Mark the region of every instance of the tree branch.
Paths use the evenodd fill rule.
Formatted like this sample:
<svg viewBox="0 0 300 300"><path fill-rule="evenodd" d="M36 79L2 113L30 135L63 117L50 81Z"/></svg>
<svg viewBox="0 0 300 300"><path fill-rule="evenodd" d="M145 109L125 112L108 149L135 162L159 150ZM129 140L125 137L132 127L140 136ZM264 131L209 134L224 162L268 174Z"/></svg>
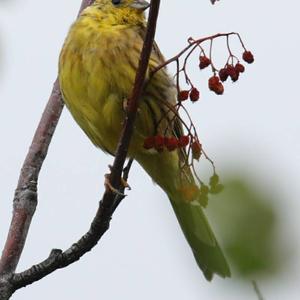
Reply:
<svg viewBox="0 0 300 300"><path fill-rule="evenodd" d="M124 186L118 195L110 191L106 191L102 199L99 203L99 207L90 227L89 231L85 234L75 243L69 248L63 252L61 249L53 249L50 254L45 260L23 272L14 274L14 275L11 279L11 283L15 290L22 288L39 280L58 269L64 268L78 260L86 253L88 252L96 245L103 235L109 228L110 221L113 213L117 207L126 196L121 194L124 192ZM123 178L127 179L130 168L133 160L129 160L127 167L124 170ZM104 197L108 192L111 196L106 197L106 202L104 202Z"/></svg>
<svg viewBox="0 0 300 300"><path fill-rule="evenodd" d="M11 285L8 281L12 276L15 271L24 247L31 222L33 216L38 202L37 189L38 176L48 151L49 146L61 114L64 105L62 99L58 79L56 79L50 96L47 104L35 133L29 150L22 167L14 197L13 204L13 214L7 238L0 261L0 299L9 299L12 290ZM83 0L78 14L86 7L94 2L94 0Z"/></svg>
<svg viewBox="0 0 300 300"><path fill-rule="evenodd" d="M99 203L99 208L89 230L80 240L65 251L57 249L52 250L48 258L42 262L19 274L14 274L23 249L31 221L37 205L37 182L39 173L47 153L50 142L53 135L63 107L58 80L56 80L52 93L35 135L22 169L14 200L14 205L13 216L7 239L0 262L0 299L9 299L13 292L18 289L39 280L57 269L65 267L74 262L80 259L80 257L93 248L107 230L113 213L121 201L123 196L117 195L110 189L106 189L102 199ZM111 185L119 191L121 184L121 177L129 146L133 130L138 106L138 102L143 90L144 82L156 30L156 24L159 12L160 0L152 0L151 3L148 21L147 31L132 93L128 103L128 110L120 140L118 146L113 166L109 177ZM82 1L81 10L94 1ZM127 177L132 161L131 159L129 162L124 176Z"/></svg>
<svg viewBox="0 0 300 300"><path fill-rule="evenodd" d="M219 37L227 37L232 35L236 35L239 39L243 48L245 49L244 43L243 42L238 32L230 32L228 33L220 33L209 36L195 40L189 38L189 44L182 50L177 54L163 63L158 66L153 70L152 71L150 75L153 77L155 73L164 68L168 65L179 60L180 57L183 56L186 52L192 48L193 52L195 50L195 46L199 46L202 43L208 40L213 40Z"/></svg>
<svg viewBox="0 0 300 300"><path fill-rule="evenodd" d="M22 252L25 242L31 221L37 205L37 184L39 173L46 155L59 118L63 107L58 81L56 80L48 103L44 111L40 122L36 131L28 153L23 165L20 175L13 202L13 215L7 239L0 262L0 276L6 274L13 273L16 268Z"/></svg>

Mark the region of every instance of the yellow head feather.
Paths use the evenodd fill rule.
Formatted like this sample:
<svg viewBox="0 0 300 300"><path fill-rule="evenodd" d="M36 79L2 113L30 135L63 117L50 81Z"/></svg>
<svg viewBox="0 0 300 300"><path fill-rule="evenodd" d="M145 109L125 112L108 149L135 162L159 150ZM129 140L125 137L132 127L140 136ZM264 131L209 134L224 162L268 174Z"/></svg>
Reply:
<svg viewBox="0 0 300 300"><path fill-rule="evenodd" d="M145 25L145 20L144 9L135 8L133 5L137 0L121 0L119 4L113 4L111 0L96 0L92 7L97 8L101 10L101 14L105 14L106 16L105 20L105 24L110 26L117 25Z"/></svg>

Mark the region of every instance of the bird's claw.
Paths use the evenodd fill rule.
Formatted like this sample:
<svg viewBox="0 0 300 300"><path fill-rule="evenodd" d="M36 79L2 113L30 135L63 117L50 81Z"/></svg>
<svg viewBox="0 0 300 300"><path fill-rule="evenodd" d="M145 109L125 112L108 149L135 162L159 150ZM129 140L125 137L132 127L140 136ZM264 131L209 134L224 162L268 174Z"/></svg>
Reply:
<svg viewBox="0 0 300 300"><path fill-rule="evenodd" d="M105 174L105 183L104 181L105 189L108 191L110 191L119 196L125 197L126 195L117 189L113 187L110 181L110 174Z"/></svg>
<svg viewBox="0 0 300 300"><path fill-rule="evenodd" d="M129 185L127 181L122 178L121 179L121 184L125 189L128 188L126 189L131 190L131 186Z"/></svg>
<svg viewBox="0 0 300 300"><path fill-rule="evenodd" d="M105 182L104 184L106 189L109 190L118 195L123 197L127 196L124 193L117 189L113 187L110 181L110 174L105 174ZM131 190L131 188L127 181L122 178L121 179L121 186L125 189ZM109 168L111 172L113 167L110 164L108 167L110 167Z"/></svg>

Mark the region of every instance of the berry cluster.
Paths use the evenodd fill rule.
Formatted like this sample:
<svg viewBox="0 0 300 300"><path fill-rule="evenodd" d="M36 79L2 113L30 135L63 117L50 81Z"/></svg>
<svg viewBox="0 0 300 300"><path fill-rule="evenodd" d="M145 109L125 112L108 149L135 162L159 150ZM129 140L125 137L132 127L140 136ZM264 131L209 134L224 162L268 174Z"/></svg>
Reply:
<svg viewBox="0 0 300 300"><path fill-rule="evenodd" d="M223 189L223 185L219 183L219 178L216 172L214 163L208 156L203 149L198 137L196 128L184 104L187 99L194 103L198 101L201 97L200 92L190 78L188 72L188 65L189 59L194 52L200 49L199 60L198 66L201 71L208 68L212 69L212 75L208 80L208 89L221 96L224 92L224 83L229 78L234 82L238 81L241 74L245 72L245 67L240 61L242 60L249 64L254 63L254 57L251 51L247 50L239 34L234 32L217 34L196 40L189 38L188 41L189 45L185 48L177 55L167 61L152 71L151 76L172 62L176 62L177 70L175 74L177 93L177 102L174 106L163 102L161 103L166 106L165 114L156 125L156 131L161 132L160 124L166 117L168 126L164 129L164 133L173 131L173 124L175 120L180 122L186 134L180 137L159 135L150 136L145 139L143 147L147 150L154 150L158 152L179 150L186 149L186 155L185 160L181 166L182 170L186 167L190 168L195 178L199 185L199 195L198 200L201 205L205 207L208 201L208 194L214 194L219 192ZM216 69L213 58L213 40L220 37L225 37L227 41L228 58L223 68ZM213 168L213 175L210 179L209 184L205 185L199 177L196 172L194 163L203 157L209 161ZM244 51L241 59L234 55L230 47L230 36L237 36ZM210 42L209 55L206 55L201 43ZM183 78L188 87L187 89L180 89L181 80ZM173 111L174 116L170 122L169 117ZM181 111L185 114L187 118L180 116ZM186 175L184 170L181 175Z"/></svg>
<svg viewBox="0 0 300 300"><path fill-rule="evenodd" d="M239 77L240 73L242 73L245 71L245 67L240 63L238 62L235 66L228 64L223 68L219 71L219 76L221 81L224 82L230 77L234 83L236 81L240 78Z"/></svg>
<svg viewBox="0 0 300 300"><path fill-rule="evenodd" d="M200 93L198 89L194 87L193 87L189 90L183 90L178 93L178 101L181 102L187 100L188 98L193 102L195 102L199 100L200 98Z"/></svg>
<svg viewBox="0 0 300 300"><path fill-rule="evenodd" d="M198 160L200 159L202 151L202 146L198 139L194 137L190 137L189 135L185 135L178 138L174 137L175 136L169 137L168 137L160 135L155 135L157 136L153 136L147 137L144 141L144 146L143 144L144 149L148 150L153 149L157 151L157 152L161 152L165 149L171 152L177 149L186 147L189 145L192 154L192 158Z"/></svg>
<svg viewBox="0 0 300 300"><path fill-rule="evenodd" d="M219 95L223 94L224 90L224 86L223 86L222 82L225 82L229 76L234 83L238 80L241 73L244 73L245 69L244 65L242 64L238 61L234 66L233 62L232 64L227 63L224 68L220 69L218 73L218 77L217 75L212 76L209 80L209 89ZM245 51L243 54L243 60L250 64L254 62L254 58L253 54L249 51Z"/></svg>
<svg viewBox="0 0 300 300"><path fill-rule="evenodd" d="M235 65L233 63L233 55L231 55L227 62L224 68L223 68L218 71L212 66L214 74L210 79L209 77L208 85L210 90L214 92L218 95L222 95L224 92L224 87L222 83L226 81L229 76L234 83L239 79L240 74L244 72L245 68L243 64L241 64L239 60ZM200 64L199 66L201 70L211 65L211 60L207 57L202 55L200 58ZM245 50L243 54L243 60L250 64L254 62L254 57L251 51L247 51ZM232 64L228 64L230 59L232 60ZM218 73L218 75L215 74Z"/></svg>
<svg viewBox="0 0 300 300"><path fill-rule="evenodd" d="M212 63L211 57L209 58L202 52L199 58L199 67L201 71L211 65L214 75L208 79L208 86L210 90L214 92L218 95L222 95L224 92L224 87L222 83L226 81L230 77L233 82L236 82L239 78L240 74L244 72L245 68L243 64L241 64L239 60L237 62L234 66L233 62L234 56L231 54L225 66L218 71L217 71ZM198 89L193 86L189 78L187 78L187 82L191 84L192 88L189 90L183 90L178 92L178 101L181 102L187 100L188 98L193 102L198 101L200 97L200 93ZM250 64L254 62L254 58L253 54L249 51L245 50L242 57L244 61ZM232 62L231 64L229 63L230 59Z"/></svg>
<svg viewBox="0 0 300 300"><path fill-rule="evenodd" d="M157 136L153 136L147 137L144 141L144 143L143 148L147 150L154 149L159 152L162 152L165 148L169 151L173 151L176 149L186 147L190 142L190 137L188 136L181 136L181 137L177 139L176 137L172 136L173 137L168 137L160 135L155 135Z"/></svg>
<svg viewBox="0 0 300 300"><path fill-rule="evenodd" d="M200 187L200 194L198 200L201 205L201 206L206 207L208 203L208 194L217 194L221 192L224 188L224 186L220 183L219 178L219 177L215 172L212 177L211 175L209 182L209 185L206 185L202 183Z"/></svg>

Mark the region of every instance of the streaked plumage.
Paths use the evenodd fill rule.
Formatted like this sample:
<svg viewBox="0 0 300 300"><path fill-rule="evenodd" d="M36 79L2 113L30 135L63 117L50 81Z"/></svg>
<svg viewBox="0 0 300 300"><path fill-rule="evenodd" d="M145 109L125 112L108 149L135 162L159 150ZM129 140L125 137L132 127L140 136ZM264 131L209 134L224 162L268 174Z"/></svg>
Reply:
<svg viewBox="0 0 300 300"><path fill-rule="evenodd" d="M113 5L111 0L96 0L95 4L83 11L79 19L73 24L67 37L60 56L59 71L59 79L64 100L74 118L94 144L106 152L114 154L119 139L125 113L123 108L125 100L129 97L132 90L146 27L145 19L142 9L132 8L133 4L143 4L142 0L124 0L118 5ZM184 153L178 151L157 153L143 148L144 138L159 133L164 134L167 124L171 122L171 130L167 130L167 135L180 136L182 129L177 119L173 120L173 114L169 113L157 127L157 123L165 114L167 107L176 103L176 90L173 82L165 70L161 70L150 79L149 74L156 67L161 64L164 60L156 44L152 52L144 91L140 104L133 137L129 151L129 156L137 160L155 182L159 184L169 197L182 229L192 249L197 262L208 280L216 273L224 277L229 276L230 272L225 259L198 203L191 201L195 194L190 192L195 186L190 170L186 170L187 176L182 176L180 166Z"/></svg>

